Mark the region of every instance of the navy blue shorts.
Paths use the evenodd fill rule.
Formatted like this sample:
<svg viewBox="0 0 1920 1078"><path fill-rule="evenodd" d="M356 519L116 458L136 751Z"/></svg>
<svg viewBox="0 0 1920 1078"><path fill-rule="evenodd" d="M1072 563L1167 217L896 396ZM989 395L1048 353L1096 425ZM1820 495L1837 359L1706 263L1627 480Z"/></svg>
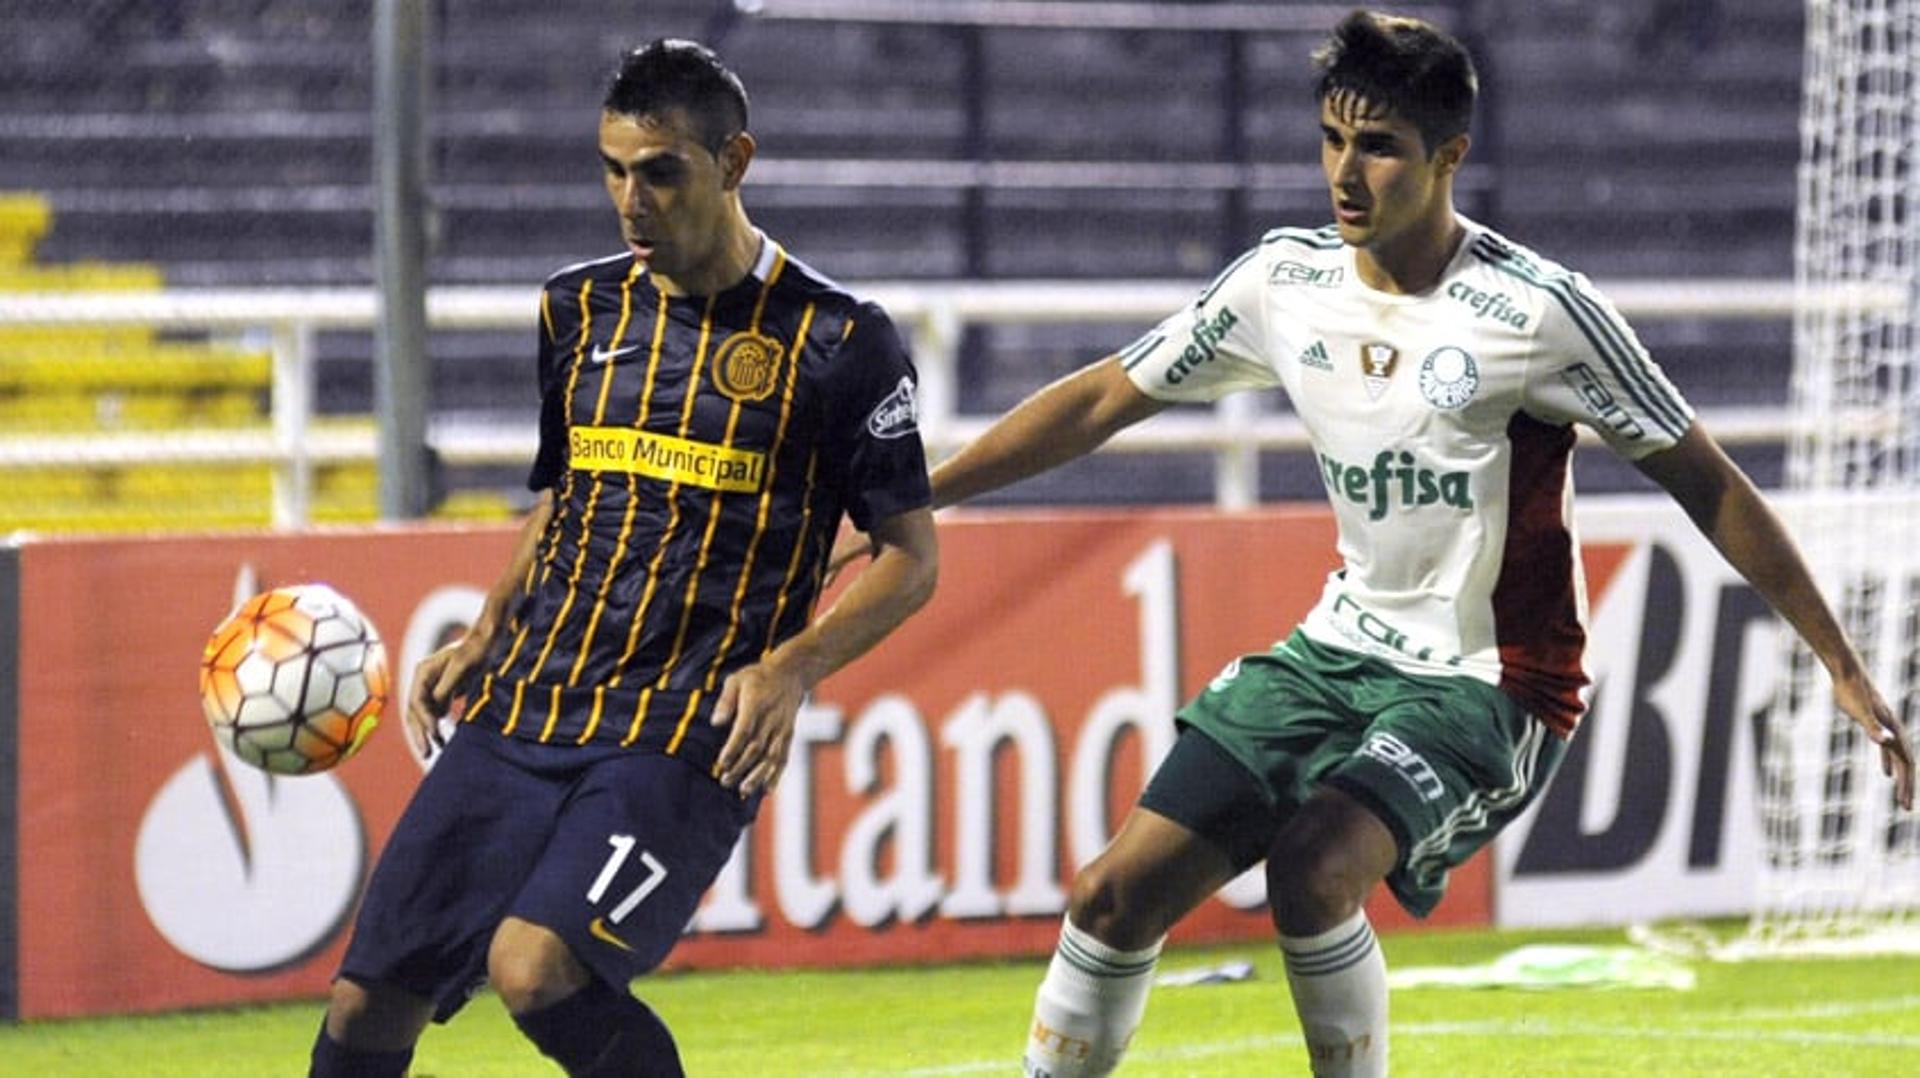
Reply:
<svg viewBox="0 0 1920 1078"><path fill-rule="evenodd" d="M424 779L390 837L368 886L339 975L357 982L391 984L436 1002L436 1020L445 1021L485 982L487 953L495 928L510 915L557 932L583 964L617 990L661 962L683 933L701 899L757 811L759 797L743 800L702 770L678 758L605 746L541 745L470 727L456 735Z"/></svg>

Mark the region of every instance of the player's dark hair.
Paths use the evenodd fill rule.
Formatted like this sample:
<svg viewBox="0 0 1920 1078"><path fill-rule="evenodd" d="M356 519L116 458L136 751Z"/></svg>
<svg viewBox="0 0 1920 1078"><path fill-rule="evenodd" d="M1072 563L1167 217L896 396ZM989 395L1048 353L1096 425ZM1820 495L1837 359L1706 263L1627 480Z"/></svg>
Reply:
<svg viewBox="0 0 1920 1078"><path fill-rule="evenodd" d="M1311 55L1320 75L1314 92L1318 101L1332 101L1337 111L1371 118L1393 111L1418 128L1430 156L1442 142L1468 131L1477 89L1477 75L1470 55L1458 40L1424 20L1356 10L1341 21L1327 41Z"/></svg>
<svg viewBox="0 0 1920 1078"><path fill-rule="evenodd" d="M692 41L662 38L625 52L607 87L602 106L608 112L631 117L662 117L671 109L681 109L695 127L694 136L716 156L729 139L748 128L748 97L742 82L711 49Z"/></svg>

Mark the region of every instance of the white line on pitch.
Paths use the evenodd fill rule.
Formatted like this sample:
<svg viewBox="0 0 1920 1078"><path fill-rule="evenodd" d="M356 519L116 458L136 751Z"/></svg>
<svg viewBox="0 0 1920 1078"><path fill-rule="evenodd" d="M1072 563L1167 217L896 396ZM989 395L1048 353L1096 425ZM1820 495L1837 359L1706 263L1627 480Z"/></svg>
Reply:
<svg viewBox="0 0 1920 1078"><path fill-rule="evenodd" d="M1694 1015L1695 1019L1720 1021L1772 1020L1829 1017L1843 1017L1874 1013L1894 1012L1920 1008L1920 995L1903 995L1880 1000L1869 1000L1790 1007L1739 1009L1717 1012L1704 1012Z"/></svg>
<svg viewBox="0 0 1920 1078"><path fill-rule="evenodd" d="M1408 1023L1392 1027L1394 1037L1500 1036L1579 1036L1602 1037L1637 1036L1657 1040L1733 1041L1905 1048L1920 1047L1920 1036L1867 1033L1836 1033L1802 1030L1655 1030L1642 1027L1600 1024L1544 1026L1535 1022L1491 1021ZM1299 1044L1297 1032L1137 1051L1127 1057L1136 1062L1172 1062L1291 1047ZM1783 1008L1742 1012L1737 1015L1699 1017L1768 1019L1830 1017L1908 1009L1920 1005L1920 997L1898 997L1886 1000L1793 1009ZM1010 1059L952 1064L894 1072L904 1078L925 1078L1005 1071Z"/></svg>

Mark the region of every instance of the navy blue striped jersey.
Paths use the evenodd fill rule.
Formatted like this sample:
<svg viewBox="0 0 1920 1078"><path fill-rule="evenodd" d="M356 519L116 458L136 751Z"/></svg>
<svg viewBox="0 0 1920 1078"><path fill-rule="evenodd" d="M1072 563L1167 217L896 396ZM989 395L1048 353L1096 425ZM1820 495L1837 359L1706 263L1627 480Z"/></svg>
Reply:
<svg viewBox="0 0 1920 1078"><path fill-rule="evenodd" d="M814 609L827 558L843 512L860 527L930 504L926 463L916 424L915 371L887 314L815 273L768 239L750 276L712 296L667 296L630 254L582 264L554 274L542 290L539 356L540 442L528 486L556 491L556 508L465 718L515 737L550 743L609 743L679 756L709 768L725 736L707 721L725 675L758 659L806 625Z"/></svg>

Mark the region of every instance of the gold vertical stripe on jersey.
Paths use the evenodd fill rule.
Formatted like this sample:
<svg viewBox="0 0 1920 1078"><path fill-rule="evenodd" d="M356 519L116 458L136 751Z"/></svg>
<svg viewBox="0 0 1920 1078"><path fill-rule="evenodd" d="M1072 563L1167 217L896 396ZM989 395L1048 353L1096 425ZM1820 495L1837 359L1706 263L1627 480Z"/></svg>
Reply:
<svg viewBox="0 0 1920 1078"><path fill-rule="evenodd" d="M700 581L709 561L713 538L717 531L726 493L716 489L712 494L708 506L708 517L692 571L688 578L681 601L680 616L671 651L661 667L656 686L664 689L682 652L699 588ZM731 406L722 444L731 447L742 406L738 401Z"/></svg>
<svg viewBox="0 0 1920 1078"><path fill-rule="evenodd" d="M563 401L564 415L571 417L572 401L580 373L586 362L592 335L592 313L589 301L593 284L592 277L582 281L577 302L579 311L580 327L571 362ZM550 580L560 547L556 541L548 545L542 557L540 584ZM570 510L573 478L569 471L563 479L563 488L556 507L558 518L563 520ZM552 534L563 534L562 530L556 529Z"/></svg>
<svg viewBox="0 0 1920 1078"><path fill-rule="evenodd" d="M802 554L808 545L811 523L812 502L810 498L804 498L800 524L796 530L796 540L785 575L774 605L774 612L769 624L767 637L762 647L763 654L774 647L774 639L788 603L792 587L802 561ZM817 449L809 453L806 480L806 485L810 491L815 482L818 454Z"/></svg>
<svg viewBox="0 0 1920 1078"><path fill-rule="evenodd" d="M708 518L692 572L688 579L681 605L680 617L671 651L662 666L656 685L664 690L683 649L701 579L709 560L713 538L723 511L725 492L715 490L708 504ZM750 331L757 334L768 297L784 263L783 253L776 246L774 264L756 300ZM738 399L731 401L726 427L721 444L727 447L732 447L743 405ZM676 742L681 731L676 730Z"/></svg>
<svg viewBox="0 0 1920 1078"><path fill-rule="evenodd" d="M676 726L675 732L664 751L668 755L676 754L703 694L702 690L695 690L690 695Z"/></svg>
<svg viewBox="0 0 1920 1078"><path fill-rule="evenodd" d="M559 718L562 686L558 684L553 684L550 689L547 716L538 738L540 743L547 743L550 738Z"/></svg>
<svg viewBox="0 0 1920 1078"><path fill-rule="evenodd" d="M812 522L812 497L804 497L802 501L802 512L800 524L796 530L797 540L792 552L786 574L776 598L774 613L768 627L768 635L763 647L763 652L771 650L802 562L802 555L807 546ZM810 495L816 481L818 453L816 448L809 456L805 485ZM839 341L843 346L850 338L858 320L850 316L843 324ZM824 568L824 561L819 561L812 575L815 581L814 602L818 600L818 583Z"/></svg>
<svg viewBox="0 0 1920 1078"><path fill-rule="evenodd" d="M503 726L501 732L503 736L511 735L519 723L524 702L524 692L526 685L525 680L517 680L514 684L514 690L512 703L508 720Z"/></svg>
<svg viewBox="0 0 1920 1078"><path fill-rule="evenodd" d="M681 601L680 617L671 651L661 667L656 687L665 689L683 650L701 579L710 558L713 539L723 512L726 492L715 490L708 503L708 518L694 566ZM776 246L774 263L756 301L750 331L759 333L762 316L773 286L785 264L784 253ZM673 753L682 741L701 695L701 690L695 690L677 724L667 751ZM740 400L732 400L721 445L732 447L744 405ZM797 367L797 355L791 359ZM687 402L691 406L691 391Z"/></svg>
<svg viewBox="0 0 1920 1078"><path fill-rule="evenodd" d="M619 743L620 747L625 748L634 743L639 737L654 690L650 685L640 693L627 732Z"/></svg>
<svg viewBox="0 0 1920 1078"><path fill-rule="evenodd" d="M776 244L774 248L774 259L756 302L751 318L750 329L758 334L766 306L773 286L782 274L787 261L783 249Z"/></svg>
<svg viewBox="0 0 1920 1078"><path fill-rule="evenodd" d="M626 476L627 499L618 536L594 599L587 627L566 680L569 686L578 684L607 604L607 597L617 569L625 554L637 510L639 486L638 476ZM648 367L638 415L634 426L644 427L668 323L669 301L665 293L659 293ZM596 412L596 425L605 419L603 412ZM595 482L603 481L597 474Z"/></svg>
<svg viewBox="0 0 1920 1078"><path fill-rule="evenodd" d="M461 717L461 723L471 722L484 708L491 697L496 680L494 675L490 673L483 676L481 690L475 699L467 705Z"/></svg>
<svg viewBox="0 0 1920 1078"><path fill-rule="evenodd" d="M650 608L659 576L659 571L671 538L677 528L680 516L678 493L680 486L678 481L669 482L667 493L668 518L648 564L645 587L630 621L627 639L609 686L619 686L627 664L637 647L639 633ZM703 313L701 329L682 404L678 433L683 437L688 433L701 372L706 366L705 356L711 340L715 297L710 296ZM637 736L641 715L637 712L629 738Z"/></svg>
<svg viewBox="0 0 1920 1078"><path fill-rule="evenodd" d="M778 454L784 443L791 414L801 357L816 309L815 304L807 304L793 341L786 354L789 358L776 432L771 448L767 451L768 465L767 479L759 500L754 532L749 542L736 585L730 610L728 627L716 652L704 682L704 687L711 692L738 632L743 614L744 602L760 543L766 532L775 491Z"/></svg>
<svg viewBox="0 0 1920 1078"><path fill-rule="evenodd" d="M566 584L567 590L558 612L553 617L543 646L529 669L528 677L538 680L576 603L589 552L594 520L604 485L604 479L596 472L581 517L578 547ZM630 321L632 285L638 274L640 264L636 261L622 284L620 315L607 346L610 351L618 348ZM610 360L598 364L601 382L592 419L593 427L601 424L614 373L614 364ZM575 363L576 381L581 364Z"/></svg>
<svg viewBox="0 0 1920 1078"><path fill-rule="evenodd" d="M575 739L575 745L584 745L591 741L601 722L605 700L605 691L603 686L595 686L592 691L592 703L588 720L582 731Z"/></svg>
<svg viewBox="0 0 1920 1078"><path fill-rule="evenodd" d="M592 315L590 302L593 280L589 278L582 281L577 298L581 325L573 353L563 398L565 408L570 412L572 399L591 338ZM524 624L516 635L514 642L494 671L503 677L512 666L525 643L530 629L530 624ZM548 578L560 544L556 540L544 543L546 549L540 558L541 570L539 578L542 583ZM556 497L555 518L556 523L566 512L571 500ZM532 592L533 584L531 576L525 591ZM549 528L548 536L558 534L558 530Z"/></svg>

